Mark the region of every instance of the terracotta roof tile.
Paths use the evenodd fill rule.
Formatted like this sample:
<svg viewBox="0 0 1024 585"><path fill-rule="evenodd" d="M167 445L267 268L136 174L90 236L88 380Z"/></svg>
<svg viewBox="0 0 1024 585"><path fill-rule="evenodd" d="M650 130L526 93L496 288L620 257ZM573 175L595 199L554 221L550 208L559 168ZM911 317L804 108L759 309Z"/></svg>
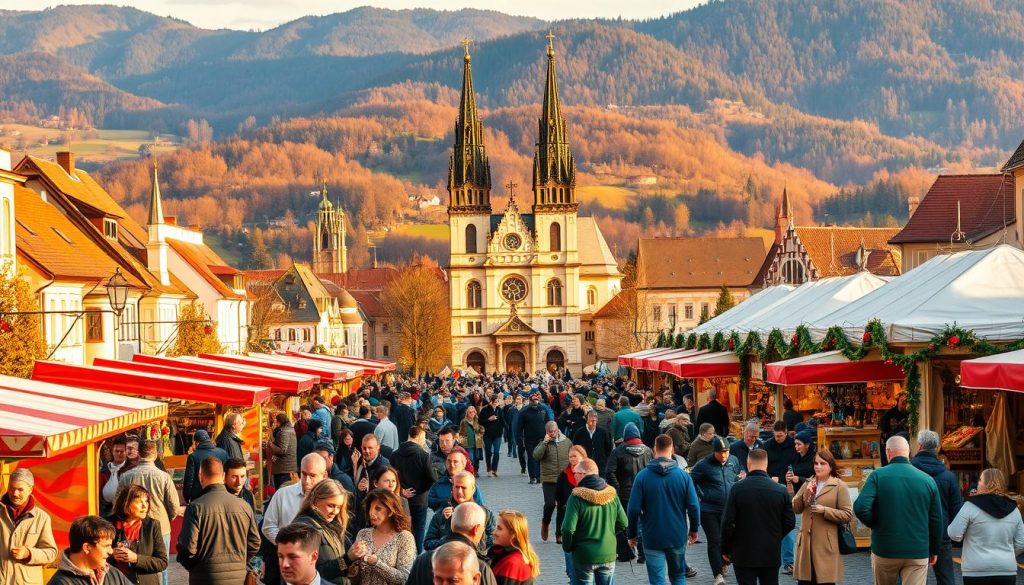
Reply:
<svg viewBox="0 0 1024 585"><path fill-rule="evenodd" d="M724 284L733 287L747 287L755 281L766 255L764 240L758 237L713 238L708 237L693 238L666 238L640 239L637 263L637 287L643 289L674 288L717 288Z"/></svg>
<svg viewBox="0 0 1024 585"><path fill-rule="evenodd" d="M880 276L894 276L900 274L900 263L895 261L889 243L890 239L899 232L901 228L866 228L842 226L822 226L810 227L796 226L795 231L817 273L816 278L852 275L861 269L856 257L862 244L869 253L868 260L868 271Z"/></svg>
<svg viewBox="0 0 1024 585"><path fill-rule="evenodd" d="M379 318L384 316L383 306L380 300L380 291L353 290L348 292L355 298L358 303L360 308L367 317L374 318Z"/></svg>
<svg viewBox="0 0 1024 585"><path fill-rule="evenodd" d="M960 208L960 228L965 234L968 241L975 241L999 230L1015 221L1015 180L1013 176L998 174L974 174L970 175L942 175L937 178L902 231L888 241L893 244L912 243L949 243L957 225L957 203Z"/></svg>
<svg viewBox="0 0 1024 585"><path fill-rule="evenodd" d="M374 268L362 269L351 269L345 273L322 273L318 275L349 291L360 290L383 290L386 284L399 275L397 268L388 266Z"/></svg>
<svg viewBox="0 0 1024 585"><path fill-rule="evenodd" d="M628 309L627 304L633 302L636 293L634 289L626 289L619 292L593 315L593 319L617 319L628 315Z"/></svg>

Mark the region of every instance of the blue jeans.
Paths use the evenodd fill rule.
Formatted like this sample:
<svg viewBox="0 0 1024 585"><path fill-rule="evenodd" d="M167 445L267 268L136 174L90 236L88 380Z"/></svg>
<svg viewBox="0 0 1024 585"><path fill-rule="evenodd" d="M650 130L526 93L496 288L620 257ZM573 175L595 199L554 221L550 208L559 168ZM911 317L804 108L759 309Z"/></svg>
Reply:
<svg viewBox="0 0 1024 585"><path fill-rule="evenodd" d="M615 562L587 565L576 564L574 560L573 572L574 571L573 585L614 585Z"/></svg>
<svg viewBox="0 0 1024 585"><path fill-rule="evenodd" d="M485 438L484 441L485 446L484 450L485 454L484 457L486 464L487 470L497 472L501 450L502 437L496 437L494 438Z"/></svg>
<svg viewBox="0 0 1024 585"><path fill-rule="evenodd" d="M483 449L479 448L467 448L467 450L470 455L473 466L478 475L481 472L480 465L481 460L483 456Z"/></svg>
<svg viewBox="0 0 1024 585"><path fill-rule="evenodd" d="M423 544L425 536L425 532L427 527L427 506L410 505L411 526L418 554L423 552Z"/></svg>
<svg viewBox="0 0 1024 585"><path fill-rule="evenodd" d="M540 478L540 462L532 456L533 451L539 442L537 443L525 443L525 455L527 462L529 478L539 480Z"/></svg>
<svg viewBox="0 0 1024 585"><path fill-rule="evenodd" d="M508 447L508 457L516 457L517 455L516 443L512 437L512 433L510 429L506 429L504 433L504 440Z"/></svg>
<svg viewBox="0 0 1024 585"><path fill-rule="evenodd" d="M165 545L165 550L169 556L170 552L170 544L171 536L172 535L168 534L163 536L163 541ZM166 569L161 573L162 585L168 585L169 573Z"/></svg>
<svg viewBox="0 0 1024 585"><path fill-rule="evenodd" d="M685 585L686 562L685 557L686 546L666 549L644 548L649 583L660 585L666 583L666 572L669 585Z"/></svg>
<svg viewBox="0 0 1024 585"><path fill-rule="evenodd" d="M796 536L801 526L801 515L796 515L796 527L783 538L782 545L782 566L793 565L795 558L795 546Z"/></svg>
<svg viewBox="0 0 1024 585"><path fill-rule="evenodd" d="M563 552L565 561L565 570L570 584L574 584L574 575L575 575L573 559L571 553Z"/></svg>

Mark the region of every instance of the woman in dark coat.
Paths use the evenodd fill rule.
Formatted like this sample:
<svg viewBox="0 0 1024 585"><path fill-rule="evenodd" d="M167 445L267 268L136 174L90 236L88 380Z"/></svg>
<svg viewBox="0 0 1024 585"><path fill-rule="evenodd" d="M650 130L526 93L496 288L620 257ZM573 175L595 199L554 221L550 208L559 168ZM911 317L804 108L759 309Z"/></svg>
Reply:
<svg viewBox="0 0 1024 585"><path fill-rule="evenodd" d="M122 572L128 580L137 585L160 585L162 581L161 573L168 567L168 558L159 523L148 516L150 493L141 485L129 485L120 491L113 504L113 514L107 519L114 525L116 532L113 542L113 552L107 561Z"/></svg>
<svg viewBox="0 0 1024 585"><path fill-rule="evenodd" d="M319 531L321 535L319 551L316 567L323 582L339 585L347 585L349 582L346 576L349 562L346 557L348 543L345 536L348 520L348 504L349 496L341 484L328 478L315 485L304 498L294 522L311 526Z"/></svg>

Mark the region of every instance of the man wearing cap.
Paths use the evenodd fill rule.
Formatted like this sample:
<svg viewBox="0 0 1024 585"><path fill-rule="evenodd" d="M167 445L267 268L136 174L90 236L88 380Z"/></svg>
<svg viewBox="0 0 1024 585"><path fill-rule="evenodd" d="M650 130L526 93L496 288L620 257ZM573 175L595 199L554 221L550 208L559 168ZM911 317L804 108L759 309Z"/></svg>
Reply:
<svg viewBox="0 0 1024 585"><path fill-rule="evenodd" d="M32 492L34 485L34 477L28 469L18 468L11 473L5 494L0 499L0 585L43 584L43 567L57 558L57 549L52 532L50 516L36 505Z"/></svg>
<svg viewBox="0 0 1024 585"><path fill-rule="evenodd" d="M203 490L198 477L199 467L202 461L211 456L218 458L223 464L229 457L225 450L216 446L213 442L208 432L204 429L199 429L194 434L194 451L188 455L183 480L182 494L186 503L190 502L201 496Z"/></svg>
<svg viewBox="0 0 1024 585"><path fill-rule="evenodd" d="M335 456L335 451L333 441L322 438L317 441L314 448L314 452L320 455L326 461L328 477L340 483L350 494L355 495L356 491L355 485L352 478L338 466Z"/></svg>
<svg viewBox="0 0 1024 585"><path fill-rule="evenodd" d="M546 435L546 423L555 419L546 407L541 406L541 393L539 389L535 389L530 392L528 405L523 408L516 419L516 427L513 432L517 438L521 437L526 450L528 470L531 484L540 484L540 462L534 458L530 456Z"/></svg>
<svg viewBox="0 0 1024 585"><path fill-rule="evenodd" d="M722 518L730 492L734 484L746 475L740 469L738 461L730 453L730 446L727 440L716 435L712 440L713 453L697 462L690 473L701 499L700 508L700 524L704 529L707 540L707 553L714 580L714 585L725 585L722 561L721 535Z"/></svg>

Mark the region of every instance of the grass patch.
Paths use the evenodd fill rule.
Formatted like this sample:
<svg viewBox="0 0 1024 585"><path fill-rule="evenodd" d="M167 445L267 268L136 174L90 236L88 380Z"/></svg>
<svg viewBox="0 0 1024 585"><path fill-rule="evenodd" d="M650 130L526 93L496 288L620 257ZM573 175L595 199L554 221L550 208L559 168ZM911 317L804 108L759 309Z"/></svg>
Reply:
<svg viewBox="0 0 1024 585"><path fill-rule="evenodd" d="M140 145L153 144L154 140L148 130L112 130L100 129L95 131L83 131L74 133L80 138L73 139L70 145L71 149L82 162L102 163L118 159L138 158ZM67 150L68 146L63 140L65 132L59 129L46 128L17 124L2 124L3 134L0 138L0 143L4 143L18 152L35 156L52 158L59 151ZM151 146L151 151L158 155L172 152L177 149L179 140L175 136L161 135L168 143ZM94 135L86 139L85 135Z"/></svg>
<svg viewBox="0 0 1024 585"><path fill-rule="evenodd" d="M576 188L578 199L582 202L598 202L604 207L610 209L623 209L626 207L628 200L636 196L637 192L627 188L616 186L600 185L598 186L580 186Z"/></svg>
<svg viewBox="0 0 1024 585"><path fill-rule="evenodd" d="M395 228L391 233L417 237L447 241L449 238L449 226L446 224L408 224Z"/></svg>

